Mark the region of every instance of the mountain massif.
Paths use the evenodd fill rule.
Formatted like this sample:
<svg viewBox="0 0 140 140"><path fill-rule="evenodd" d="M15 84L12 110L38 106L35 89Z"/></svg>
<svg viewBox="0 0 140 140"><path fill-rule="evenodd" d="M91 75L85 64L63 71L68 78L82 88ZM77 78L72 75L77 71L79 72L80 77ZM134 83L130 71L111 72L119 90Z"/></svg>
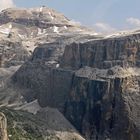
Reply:
<svg viewBox="0 0 140 140"><path fill-rule="evenodd" d="M0 138L3 140L140 140L140 40L140 34L139 30L114 33L115 34L107 35L98 34L93 30L78 24L66 18L63 14L59 13L52 9L43 6L39 8L24 9L12 8L4 10L0 13L0 100Z"/></svg>

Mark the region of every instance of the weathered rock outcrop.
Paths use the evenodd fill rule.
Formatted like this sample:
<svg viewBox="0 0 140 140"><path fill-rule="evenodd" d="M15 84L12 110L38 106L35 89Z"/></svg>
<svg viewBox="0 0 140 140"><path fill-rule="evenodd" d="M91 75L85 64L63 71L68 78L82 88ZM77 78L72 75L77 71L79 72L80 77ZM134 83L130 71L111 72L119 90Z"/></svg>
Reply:
<svg viewBox="0 0 140 140"><path fill-rule="evenodd" d="M68 93L70 89L73 76L74 72L71 70L65 69L61 69L60 65L61 61L63 55L65 50L65 46L70 43L74 40L77 42L81 41L86 41L92 37L88 35L80 35L76 36L73 36L72 39L68 37L60 38L56 42L52 43L48 43L41 45L35 49L32 56L30 60L23 65L22 66L13 77L14 82L18 83L18 81L20 81L18 85L22 84L21 85L20 88L25 87L27 92L24 96L25 96L27 101L31 101L35 99L39 99L40 105L44 107L45 106L50 105L54 107L58 106L57 107L61 110L65 110L64 109L63 107L65 103L63 101L67 99Z"/></svg>
<svg viewBox="0 0 140 140"><path fill-rule="evenodd" d="M140 34L133 34L131 35L113 38L107 38L100 40L88 41L90 42L84 43L78 43L80 44L74 43L66 47L64 55L62 59L62 67L66 67L74 69L79 69L80 67L87 66L101 68L108 68L112 67L116 65L119 65L123 67L126 66L140 66L140 52L139 54L140 48L140 41L139 43Z"/></svg>
<svg viewBox="0 0 140 140"><path fill-rule="evenodd" d="M140 139L139 133L139 115L138 111L140 106L139 101L140 98L138 85L137 89L133 88L135 87L134 81L138 81L134 77L130 77L110 79L104 80L94 80L81 77L76 77L74 80L71 92L70 93L69 98L66 104L65 109L65 115L79 131L85 135L87 139L96 139L103 140L107 139L116 140L126 140L124 139L131 140L136 140Z"/></svg>
<svg viewBox="0 0 140 140"><path fill-rule="evenodd" d="M0 42L0 67L6 67L15 66L23 64L27 59L28 61L29 56L30 56L29 52L25 49L20 41L16 41L11 39L1 39Z"/></svg>
<svg viewBox="0 0 140 140"><path fill-rule="evenodd" d="M72 77L73 73L70 71L66 70L60 70L48 68L47 66L37 64L36 66L34 65L33 64L31 68L29 64L28 67L22 67L21 71L18 75L13 77L14 82L16 82L20 80L21 78L23 79L20 84L20 88L26 87L27 91L24 96L28 102L37 99L42 107L48 106L55 107L57 106L59 109L63 110L63 109L65 102L64 102L67 98L71 85ZM39 66L37 69L37 65ZM27 71L29 72L24 72ZM37 75L39 76L34 76Z"/></svg>
<svg viewBox="0 0 140 140"><path fill-rule="evenodd" d="M66 48L62 47L64 51L55 51L57 44L48 44L42 47L36 49L31 60L23 65L16 73L13 77L13 82L22 88L28 89L24 96L28 101L38 99L41 106L47 106L47 105L58 108L79 131L85 136L87 140L104 140L108 139L113 140L139 140L140 124L139 118L140 112L139 110L140 106L139 102L140 100L140 72L139 63L140 59L139 52L140 48L139 41L139 33L134 33L123 36L94 40L82 43L81 40L66 46Z"/></svg>

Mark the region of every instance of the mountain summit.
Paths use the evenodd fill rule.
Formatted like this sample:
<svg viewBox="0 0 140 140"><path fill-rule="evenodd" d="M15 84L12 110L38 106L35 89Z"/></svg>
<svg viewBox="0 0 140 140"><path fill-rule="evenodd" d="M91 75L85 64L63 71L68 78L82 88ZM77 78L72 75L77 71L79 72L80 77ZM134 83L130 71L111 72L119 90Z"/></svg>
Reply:
<svg viewBox="0 0 140 140"><path fill-rule="evenodd" d="M98 36L95 32L91 30L91 31L87 28L77 24L68 19L62 14L54 10L44 6L37 8L23 9L15 8L11 8L1 11L0 16L0 28L1 46L7 46L7 47L4 53L2 49L0 58L2 59L1 65L6 66L6 65L10 66L10 63L14 63L14 65L18 65L23 63L32 53L36 47L40 44L49 43L53 42L64 36L68 38L84 36ZM13 43L14 47L11 47Z"/></svg>

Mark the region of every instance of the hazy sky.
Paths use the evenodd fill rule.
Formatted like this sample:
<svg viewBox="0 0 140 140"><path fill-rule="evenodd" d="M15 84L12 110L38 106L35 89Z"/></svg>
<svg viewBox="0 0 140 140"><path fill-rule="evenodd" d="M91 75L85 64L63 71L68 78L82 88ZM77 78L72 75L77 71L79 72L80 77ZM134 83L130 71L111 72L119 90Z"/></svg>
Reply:
<svg viewBox="0 0 140 140"><path fill-rule="evenodd" d="M0 9L12 6L23 7L37 7L43 5L53 8L58 11L63 13L63 14L69 18L80 22L81 24L90 26L102 31L113 31L123 29L139 28L140 26L140 0L0 0Z"/></svg>

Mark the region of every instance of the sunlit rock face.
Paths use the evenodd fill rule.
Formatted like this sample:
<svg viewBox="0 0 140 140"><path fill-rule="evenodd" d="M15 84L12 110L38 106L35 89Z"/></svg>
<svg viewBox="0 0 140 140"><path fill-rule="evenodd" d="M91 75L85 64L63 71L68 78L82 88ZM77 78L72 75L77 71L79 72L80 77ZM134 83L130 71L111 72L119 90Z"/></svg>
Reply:
<svg viewBox="0 0 140 140"><path fill-rule="evenodd" d="M42 6L42 7L26 9L12 8L6 9L0 12L0 67L8 67L14 65L22 65L25 61L29 59L33 52L35 48L37 48L41 44L52 43L57 41L60 45L62 41L63 43L63 39L70 38L71 42L75 40L74 38L77 38L81 36L89 36L87 39L93 38L93 35L96 39L97 35L94 31L92 31L87 28L73 22L67 18L62 14L50 8Z"/></svg>
<svg viewBox="0 0 140 140"><path fill-rule="evenodd" d="M139 67L140 65L140 55L139 51L140 49L140 45L139 41L140 35L138 34L133 34L129 36L120 37L116 38L106 38L102 40L98 40L85 43L78 44L74 43L69 46L66 47L64 55L62 61L62 67L68 67L76 69L78 69L81 67L86 66L98 68L110 68L116 65L119 65L123 67L131 66L135 66Z"/></svg>
<svg viewBox="0 0 140 140"><path fill-rule="evenodd" d="M69 20L62 14L50 8L44 6L44 7L33 8L27 9L11 8L7 9L2 11L0 16L1 20L0 24L4 24L12 21L16 23L23 24L21 25L34 26L38 26L42 28L47 27L52 25L52 21L56 24L58 25L62 23L67 24L68 24Z"/></svg>

